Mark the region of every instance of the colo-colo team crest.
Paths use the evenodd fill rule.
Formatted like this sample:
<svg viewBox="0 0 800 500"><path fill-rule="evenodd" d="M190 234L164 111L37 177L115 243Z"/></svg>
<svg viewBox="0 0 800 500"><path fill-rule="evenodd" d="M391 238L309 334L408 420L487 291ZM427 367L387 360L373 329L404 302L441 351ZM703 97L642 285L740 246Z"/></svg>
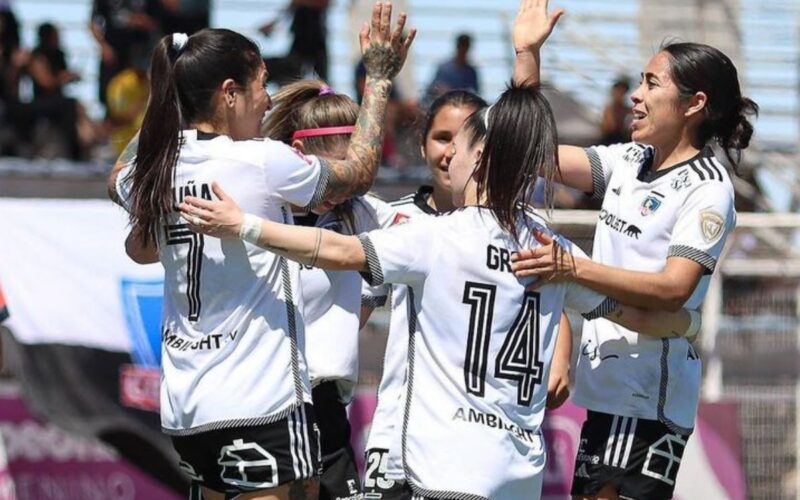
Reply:
<svg viewBox="0 0 800 500"><path fill-rule="evenodd" d="M642 216L647 216L657 211L660 206L661 206L664 195L655 191L651 191L651 193L645 198L640 206L640 212Z"/></svg>

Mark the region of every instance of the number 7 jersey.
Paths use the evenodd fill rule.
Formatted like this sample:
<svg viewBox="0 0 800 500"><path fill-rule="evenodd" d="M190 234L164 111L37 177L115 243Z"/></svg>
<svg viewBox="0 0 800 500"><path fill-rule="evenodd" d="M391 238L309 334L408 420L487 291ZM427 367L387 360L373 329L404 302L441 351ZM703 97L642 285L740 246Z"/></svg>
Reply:
<svg viewBox="0 0 800 500"><path fill-rule="evenodd" d="M520 281L510 271L511 252L538 246L529 229L548 230L532 213L519 223L520 245L501 229L489 209L468 206L445 216L426 218L360 236L369 263L369 279L374 284L385 282L409 285L408 352L408 377L403 414L401 447L406 480L416 495L440 498L527 500L539 496L546 453L540 431L545 408L548 372L562 309L566 306L591 316L601 314L610 302L604 296L571 283L545 285L537 291L525 291L529 280Z"/></svg>
<svg viewBox="0 0 800 500"><path fill-rule="evenodd" d="M188 435L222 428L267 424L283 418L305 401L311 402L307 369L304 357L304 326L300 314L299 266L268 251L240 240L208 238L190 231L177 212L167 214L157 237L159 258L165 269L164 298L162 320L162 353L161 415L163 432L173 435ZM174 173L173 195L176 204L187 195L212 199L211 183L216 181L245 211L273 221L291 222L290 204L305 206L316 202L325 188L326 170L316 157L303 155L281 143L269 140L234 141L229 138L190 130L184 132L180 154ZM117 176L117 191L126 207L130 210L129 166Z"/></svg>

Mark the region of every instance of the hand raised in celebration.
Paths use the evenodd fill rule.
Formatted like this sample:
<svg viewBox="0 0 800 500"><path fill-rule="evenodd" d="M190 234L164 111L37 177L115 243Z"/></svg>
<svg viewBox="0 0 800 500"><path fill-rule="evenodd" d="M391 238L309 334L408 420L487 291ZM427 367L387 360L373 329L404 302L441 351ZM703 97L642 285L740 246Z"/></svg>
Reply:
<svg viewBox="0 0 800 500"><path fill-rule="evenodd" d="M515 50L538 51L550 35L561 16L565 13L565 9L558 9L548 16L548 0L521 0L519 10L514 22L512 33L512 38Z"/></svg>
<svg viewBox="0 0 800 500"><path fill-rule="evenodd" d="M244 218L244 214L238 205L215 181L212 185L212 190L219 200L209 200L193 197L186 197L179 206L182 217L188 222L189 227L192 231L219 238L239 238L240 229Z"/></svg>
<svg viewBox="0 0 800 500"><path fill-rule="evenodd" d="M372 14L371 23L365 22L359 35L360 44L367 75L374 78L391 80L398 74L406 59L410 47L416 35L416 29L411 28L407 34L403 34L407 17L404 12L399 15L395 29L390 32L392 7L391 2L379 2L374 5Z"/></svg>

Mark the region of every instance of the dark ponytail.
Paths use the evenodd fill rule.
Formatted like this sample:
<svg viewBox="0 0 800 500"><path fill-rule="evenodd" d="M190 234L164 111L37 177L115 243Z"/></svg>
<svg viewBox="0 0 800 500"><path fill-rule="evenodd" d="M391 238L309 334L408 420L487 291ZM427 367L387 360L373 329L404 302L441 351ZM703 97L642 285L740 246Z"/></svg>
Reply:
<svg viewBox="0 0 800 500"><path fill-rule="evenodd" d="M233 31L221 29L205 29L191 36L182 48L174 44L173 35L167 35L158 42L152 55L150 71L150 96L140 132L134 167L131 172L130 217L133 233L144 245L156 237L156 232L165 215L173 211L172 184L182 141L181 130L183 124L192 124L198 121L214 121L213 96L228 77L244 87L255 77L262 62L258 48L252 41Z"/></svg>
<svg viewBox="0 0 800 500"><path fill-rule="evenodd" d="M492 210L501 227L518 240L517 219L532 198L537 177L541 176L545 183L545 202L547 207L551 207L553 198L553 181L558 171L558 140L555 120L550 105L538 87L521 86L512 82L494 105L474 113L464 124L465 130L469 135L469 147L474 148L480 141L484 143L483 153L475 171L478 199L485 198L486 206Z"/></svg>
<svg viewBox="0 0 800 500"><path fill-rule="evenodd" d="M698 142L704 145L714 139L724 151L727 158L734 168L741 162L741 152L748 147L753 133L753 126L750 121L749 117L758 115L759 106L749 98L742 96L736 68L728 57L716 48L707 45L695 43L667 43L660 48L670 56L670 74L682 97L687 98L698 92L704 92L707 96L705 111L705 118L698 131Z"/></svg>

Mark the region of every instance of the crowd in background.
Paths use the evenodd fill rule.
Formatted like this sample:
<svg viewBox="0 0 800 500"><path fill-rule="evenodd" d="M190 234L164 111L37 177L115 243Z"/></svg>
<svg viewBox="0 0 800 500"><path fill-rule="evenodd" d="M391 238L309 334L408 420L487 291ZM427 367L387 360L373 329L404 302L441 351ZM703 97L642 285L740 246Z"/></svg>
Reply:
<svg viewBox="0 0 800 500"><path fill-rule="evenodd" d="M9 3L0 2L0 156L15 156L27 158L64 158L75 161L113 160L140 127L149 95L148 62L153 46L162 35L177 32L191 34L210 25L211 0L94 0L88 20L88 28L97 45L99 56L97 101L102 105L103 115L100 120L92 120L81 102L65 93L65 88L83 77L66 65L69 59L55 23L43 23L37 27L37 41L34 47L23 47L20 40L20 24ZM422 163L416 147L420 117L435 98L449 90L462 89L481 94L480 71L469 57L474 39L468 32L456 35L453 53L443 58L420 97L404 95L395 87L392 91L382 163L397 173ZM329 63L326 16L331 0L290 0L276 17L264 23L258 30L263 36L271 36L280 23L289 23L292 40L286 55L265 58L272 82L280 86L311 75L328 81ZM598 127L598 137L602 143L627 141L630 108L627 102L629 83L621 79L615 83ZM586 206L588 200L578 192L560 192L557 197L558 206L573 208ZM355 65L353 94L360 103L366 73L360 61ZM27 96L20 89L32 89Z"/></svg>

